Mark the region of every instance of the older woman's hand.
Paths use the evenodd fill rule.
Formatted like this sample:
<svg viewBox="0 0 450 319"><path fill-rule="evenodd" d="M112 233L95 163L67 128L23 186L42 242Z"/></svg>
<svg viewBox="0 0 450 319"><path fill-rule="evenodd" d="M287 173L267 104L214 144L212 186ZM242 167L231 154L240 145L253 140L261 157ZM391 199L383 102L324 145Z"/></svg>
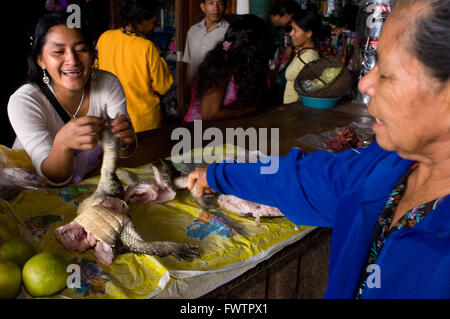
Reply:
<svg viewBox="0 0 450 319"><path fill-rule="evenodd" d="M194 187L199 197L203 196L205 194L210 194L215 192L214 190L209 187L206 177L207 167L201 167L193 171L188 175L187 186L190 191Z"/></svg>

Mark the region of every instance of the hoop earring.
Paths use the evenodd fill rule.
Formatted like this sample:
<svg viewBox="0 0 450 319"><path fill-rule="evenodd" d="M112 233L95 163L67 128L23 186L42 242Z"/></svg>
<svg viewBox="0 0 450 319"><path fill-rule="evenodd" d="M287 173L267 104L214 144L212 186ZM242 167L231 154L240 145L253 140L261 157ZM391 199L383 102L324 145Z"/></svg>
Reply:
<svg viewBox="0 0 450 319"><path fill-rule="evenodd" d="M49 78L45 69L43 69L43 76L42 80L45 84L49 84L50 82L50 78Z"/></svg>

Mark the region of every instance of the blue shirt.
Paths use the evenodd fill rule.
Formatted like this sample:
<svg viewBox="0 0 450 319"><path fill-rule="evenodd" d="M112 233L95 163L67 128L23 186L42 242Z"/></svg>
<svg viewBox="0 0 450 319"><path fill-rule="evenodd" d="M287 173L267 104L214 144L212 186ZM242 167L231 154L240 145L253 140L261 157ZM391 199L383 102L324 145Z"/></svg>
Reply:
<svg viewBox="0 0 450 319"><path fill-rule="evenodd" d="M354 298L369 252L373 230L387 199L397 183L413 162L400 158L397 153L385 151L375 142L367 149L349 150L336 154L324 151L318 151L309 155L298 149L293 149L288 155L279 158L279 166L276 174L261 174L261 168L268 164L211 164L207 171L207 180L210 187L221 193L234 195L244 199L267 205L278 207L284 215L296 224L329 227L333 228L331 244L328 286L324 298ZM366 290L363 298L450 298L450 201L448 197L436 209L431 212L418 224L412 228L398 230L388 238L376 262L381 284Z"/></svg>

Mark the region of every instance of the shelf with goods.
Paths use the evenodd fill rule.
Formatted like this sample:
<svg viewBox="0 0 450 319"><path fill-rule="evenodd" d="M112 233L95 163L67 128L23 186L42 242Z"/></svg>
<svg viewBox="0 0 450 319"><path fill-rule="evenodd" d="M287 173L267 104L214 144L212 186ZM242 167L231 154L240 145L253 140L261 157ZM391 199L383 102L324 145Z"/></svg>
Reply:
<svg viewBox="0 0 450 319"><path fill-rule="evenodd" d="M152 40L158 48L162 57L169 63L176 63L176 43L175 20L175 0L166 0L161 2L162 6L160 15L158 21L157 25L151 35L148 36L148 39Z"/></svg>
<svg viewBox="0 0 450 319"><path fill-rule="evenodd" d="M375 53L381 31L385 21L391 10L393 0L361 0L357 1L339 0L296 0L302 7L314 5L322 16L323 23L329 25L332 30L330 38L320 44L320 50L326 54L333 55L339 58L353 73L357 82L375 66ZM356 90L356 100L365 104L369 102L369 97Z"/></svg>
<svg viewBox="0 0 450 319"><path fill-rule="evenodd" d="M331 34L329 38L319 44L318 48L323 54L328 55L334 56L341 60L341 62L351 70L355 69L355 62L354 57L358 44L358 34L345 28L339 28L335 26L331 26Z"/></svg>
<svg viewBox="0 0 450 319"><path fill-rule="evenodd" d="M351 70L355 68L354 54L358 45L359 37L356 31L356 18L360 1L344 0L295 0L303 10L310 9L319 13L322 18L322 24L329 26L330 32L330 36L318 44L318 48L323 54L335 56L338 58Z"/></svg>
<svg viewBox="0 0 450 319"><path fill-rule="evenodd" d="M165 0L160 2L162 6L160 15L154 31L146 37L149 39L158 47L160 54L166 62L173 78L174 82L171 88L165 95L161 97L161 106L168 119L178 116L177 107L177 79L176 64L177 60L176 47L175 8L175 0Z"/></svg>

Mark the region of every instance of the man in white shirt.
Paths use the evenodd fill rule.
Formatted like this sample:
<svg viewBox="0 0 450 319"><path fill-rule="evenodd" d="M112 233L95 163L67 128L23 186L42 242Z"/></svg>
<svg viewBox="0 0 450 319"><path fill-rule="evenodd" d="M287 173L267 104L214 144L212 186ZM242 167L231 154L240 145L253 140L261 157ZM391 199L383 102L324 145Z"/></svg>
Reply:
<svg viewBox="0 0 450 319"><path fill-rule="evenodd" d="M195 76L199 66L203 60L207 52L211 50L218 42L223 40L225 32L228 30L229 23L223 20L223 15L226 9L226 0L201 0L200 7L205 15L204 19L190 28L187 34L186 44L182 61L188 64L187 73L190 84Z"/></svg>

